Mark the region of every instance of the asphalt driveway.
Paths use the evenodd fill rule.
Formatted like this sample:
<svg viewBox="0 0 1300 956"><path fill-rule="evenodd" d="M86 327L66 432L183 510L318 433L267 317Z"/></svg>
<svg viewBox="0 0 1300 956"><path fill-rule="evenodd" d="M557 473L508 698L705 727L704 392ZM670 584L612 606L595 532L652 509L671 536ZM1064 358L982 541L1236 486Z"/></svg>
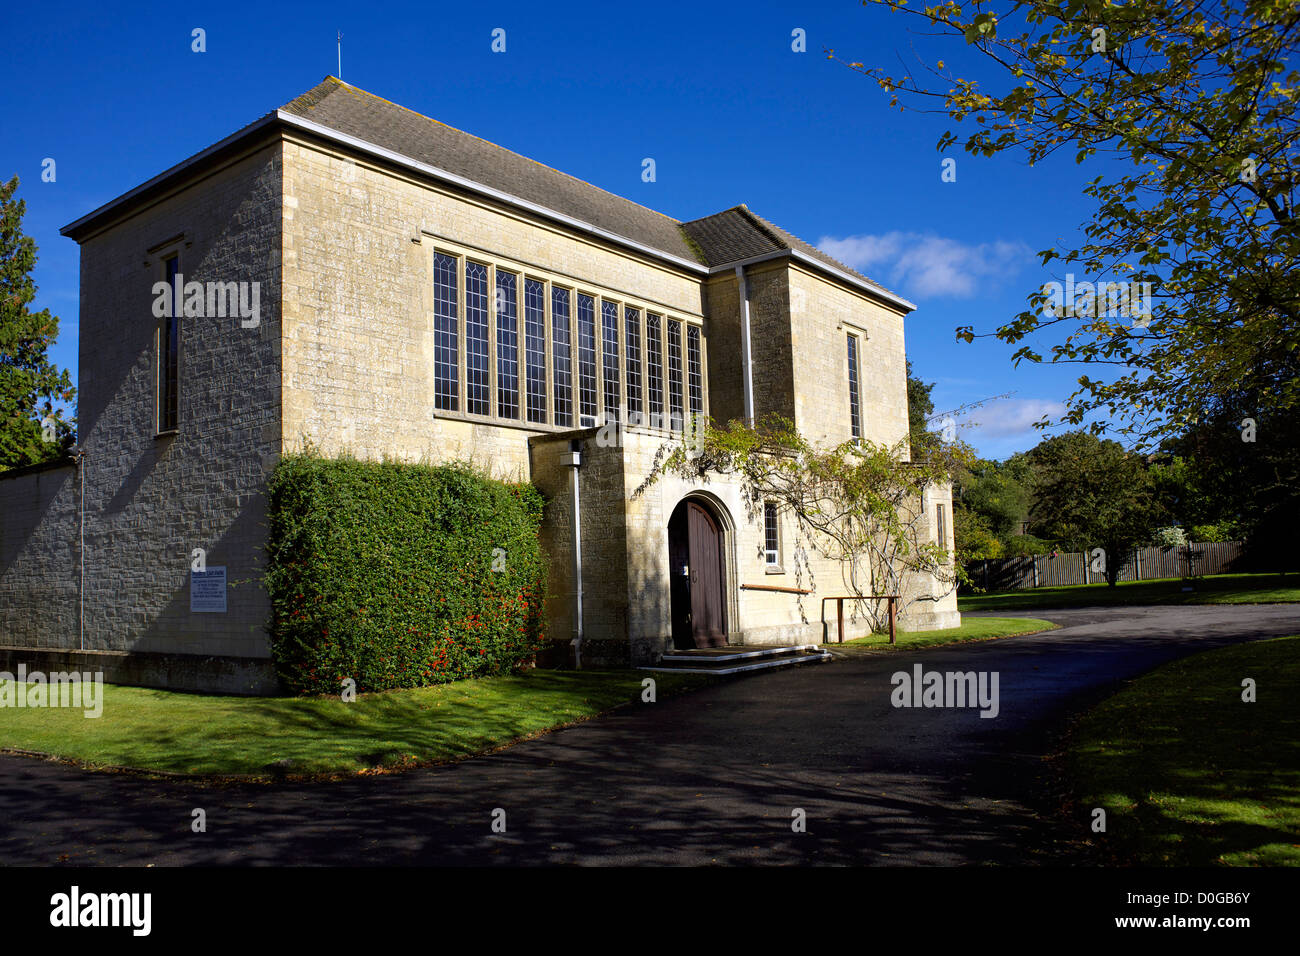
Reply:
<svg viewBox="0 0 1300 956"><path fill-rule="evenodd" d="M1131 678L1175 657L1236 641L1300 633L1300 605L1144 607L993 613L1049 618L1064 628L1037 635L904 653L865 656L734 680L677 699L634 705L593 721L457 765L336 783L208 786L84 772L66 765L0 755L0 860L9 865L438 864L954 864L1075 862L1088 822L1059 816L1059 783L1047 762L1068 719ZM890 676L917 663L927 670L999 672L999 715L985 720L976 709L892 708ZM193 808L206 811L207 833L190 832ZM795 808L806 812L806 833L791 831ZM505 833L492 832L493 810L505 810Z"/></svg>

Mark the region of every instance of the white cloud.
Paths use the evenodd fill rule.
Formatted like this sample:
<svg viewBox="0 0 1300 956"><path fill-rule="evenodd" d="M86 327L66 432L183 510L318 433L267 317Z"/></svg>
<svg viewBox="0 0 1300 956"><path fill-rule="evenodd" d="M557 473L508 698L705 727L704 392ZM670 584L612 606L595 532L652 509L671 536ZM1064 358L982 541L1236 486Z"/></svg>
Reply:
<svg viewBox="0 0 1300 956"><path fill-rule="evenodd" d="M840 238L825 236L817 243L820 249L845 264L870 274L873 270L884 276L905 294L920 298L931 297L971 298L977 294L981 285L1009 277L1034 260L1032 250L1022 241L992 241L973 245L930 234L892 231L881 235L857 235Z"/></svg>
<svg viewBox="0 0 1300 956"><path fill-rule="evenodd" d="M1045 415L1054 420L1064 413L1066 407L1060 402L1041 399L1001 399L972 410L962 422L963 428L969 428L973 439L1040 435L1032 426Z"/></svg>

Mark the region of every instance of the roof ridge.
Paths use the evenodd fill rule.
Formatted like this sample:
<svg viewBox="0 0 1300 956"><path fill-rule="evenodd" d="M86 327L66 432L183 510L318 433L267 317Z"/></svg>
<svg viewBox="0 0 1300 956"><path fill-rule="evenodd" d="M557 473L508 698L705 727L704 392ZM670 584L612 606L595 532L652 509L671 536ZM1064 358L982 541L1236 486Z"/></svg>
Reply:
<svg viewBox="0 0 1300 956"><path fill-rule="evenodd" d="M742 204L741 209L765 235L782 248L793 249L793 245L780 235L780 232L797 239L794 235L759 216Z"/></svg>
<svg viewBox="0 0 1300 956"><path fill-rule="evenodd" d="M621 201L628 203L662 218L680 227L681 221L662 212L642 204L573 175L543 163L509 148L448 124L408 107L385 98L360 87L348 83L333 75L328 75L321 83L332 81L340 85L329 91L331 94L343 88L380 101L397 108L425 121L469 137L494 148L499 149L557 175L575 181ZM308 94L304 93L286 106Z"/></svg>

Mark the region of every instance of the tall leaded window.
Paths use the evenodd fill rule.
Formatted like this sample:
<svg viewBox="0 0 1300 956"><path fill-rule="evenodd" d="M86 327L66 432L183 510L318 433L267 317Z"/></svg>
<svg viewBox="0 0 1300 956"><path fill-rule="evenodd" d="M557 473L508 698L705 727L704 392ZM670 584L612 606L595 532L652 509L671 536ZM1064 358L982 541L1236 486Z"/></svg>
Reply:
<svg viewBox="0 0 1300 956"><path fill-rule="evenodd" d="M646 333L648 404L649 424L654 427L662 427L663 407L663 368L661 338L661 318L657 315L647 313Z"/></svg>
<svg viewBox="0 0 1300 956"><path fill-rule="evenodd" d="M607 421L616 421L619 417L619 365L618 342L618 304L602 300L602 357L604 410Z"/></svg>
<svg viewBox="0 0 1300 956"><path fill-rule="evenodd" d="M596 376L595 302L592 296L579 293L577 297L577 338L579 413L579 426L583 425L585 418L595 419L597 411Z"/></svg>
<svg viewBox="0 0 1300 956"><path fill-rule="evenodd" d="M525 358L527 399L527 418L529 422L545 423L547 405L545 361L545 288L543 282L532 279L525 279L524 316Z"/></svg>
<svg viewBox="0 0 1300 956"><path fill-rule="evenodd" d="M497 415L516 420L519 416L519 374L517 310L518 276L498 270L496 274L496 329L497 351Z"/></svg>
<svg viewBox="0 0 1300 956"><path fill-rule="evenodd" d="M478 263L467 261L465 269L466 275L466 365L467 411L474 414L487 415L491 413L489 383L488 282L488 268Z"/></svg>
<svg viewBox="0 0 1300 956"><path fill-rule="evenodd" d="M939 547L946 550L948 545L947 519L946 506L943 502L936 505L936 515L937 519L936 526L936 542Z"/></svg>
<svg viewBox="0 0 1300 956"><path fill-rule="evenodd" d="M701 348L700 328L694 326L687 326L687 369L690 413L693 420L703 416L704 408L703 402ZM702 426L697 420L692 423L694 430Z"/></svg>
<svg viewBox="0 0 1300 956"><path fill-rule="evenodd" d="M643 413L642 398L641 341L639 310L625 308L625 350L627 389L627 408L630 422L638 422Z"/></svg>
<svg viewBox="0 0 1300 956"><path fill-rule="evenodd" d="M856 438L861 438L861 424L858 371L858 338L850 333L847 337L847 355L848 361L851 437Z"/></svg>
<svg viewBox="0 0 1300 956"><path fill-rule="evenodd" d="M572 427L572 381L570 331L570 295L569 290L552 287L552 329L554 384L554 425Z"/></svg>
<svg viewBox="0 0 1300 956"><path fill-rule="evenodd" d="M681 430L683 419L683 376L682 353L682 335L681 322L676 320L668 320L667 326L668 352L668 393L670 412L670 427L674 430Z"/></svg>
<svg viewBox="0 0 1300 956"><path fill-rule="evenodd" d="M777 505L773 502L764 502L765 564L773 568L780 564L780 548L778 514Z"/></svg>
<svg viewBox="0 0 1300 956"><path fill-rule="evenodd" d="M434 260L435 409L458 411L459 360L458 339L458 302L457 259L449 254L437 253Z"/></svg>
<svg viewBox="0 0 1300 956"><path fill-rule="evenodd" d="M161 433L176 430L179 422L179 380L180 316L176 304L178 297L176 286L179 269L179 256L172 256L164 261L164 274L170 290L171 302L170 315L163 320L159 330L157 431Z"/></svg>

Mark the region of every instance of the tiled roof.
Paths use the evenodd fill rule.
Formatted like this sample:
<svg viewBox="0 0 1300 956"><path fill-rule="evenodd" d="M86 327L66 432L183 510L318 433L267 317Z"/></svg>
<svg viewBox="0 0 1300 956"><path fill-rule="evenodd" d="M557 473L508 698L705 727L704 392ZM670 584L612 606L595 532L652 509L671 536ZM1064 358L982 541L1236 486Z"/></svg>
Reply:
<svg viewBox="0 0 1300 956"><path fill-rule="evenodd" d="M897 296L873 280L852 269L808 243L757 215L742 204L716 214L681 224L682 228L691 239L709 265L714 266L735 262L785 249L796 250L831 268L836 269L872 285L893 296Z"/></svg>
<svg viewBox="0 0 1300 956"><path fill-rule="evenodd" d="M487 141L424 116L331 77L284 106L282 111L546 208L580 220L653 249L693 261L698 261L676 220Z"/></svg>

